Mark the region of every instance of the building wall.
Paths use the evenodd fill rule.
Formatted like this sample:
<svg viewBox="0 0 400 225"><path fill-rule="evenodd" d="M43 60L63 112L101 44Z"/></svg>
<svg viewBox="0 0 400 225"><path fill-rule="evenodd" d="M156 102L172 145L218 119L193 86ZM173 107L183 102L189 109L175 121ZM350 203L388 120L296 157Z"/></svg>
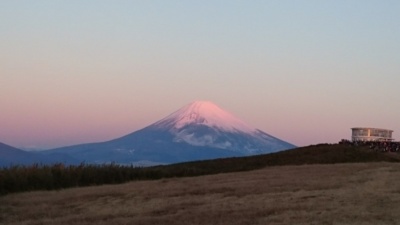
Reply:
<svg viewBox="0 0 400 225"><path fill-rule="evenodd" d="M376 128L364 128L359 127L355 128L351 128L352 130L352 141L392 141L392 130Z"/></svg>

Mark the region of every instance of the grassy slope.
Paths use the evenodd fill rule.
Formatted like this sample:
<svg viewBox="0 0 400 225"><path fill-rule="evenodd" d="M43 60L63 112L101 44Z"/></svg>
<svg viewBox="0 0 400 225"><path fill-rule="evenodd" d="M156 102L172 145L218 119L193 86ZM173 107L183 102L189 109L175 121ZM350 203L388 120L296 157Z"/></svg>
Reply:
<svg viewBox="0 0 400 225"><path fill-rule="evenodd" d="M298 225L323 224L329 225L342 224L354 225L397 224L400 220L400 163L363 163L325 164L294 166L273 166L262 169L244 172L228 173L197 177L174 178L148 181L131 182L124 184L77 188L55 191L30 192L10 195L0 197L0 224L15 225L65 225L69 224L84 225L130 224L141 225L160 225L164 224L179 225L198 225L202 224L219 225L260 225L264 224L273 225L294 224Z"/></svg>

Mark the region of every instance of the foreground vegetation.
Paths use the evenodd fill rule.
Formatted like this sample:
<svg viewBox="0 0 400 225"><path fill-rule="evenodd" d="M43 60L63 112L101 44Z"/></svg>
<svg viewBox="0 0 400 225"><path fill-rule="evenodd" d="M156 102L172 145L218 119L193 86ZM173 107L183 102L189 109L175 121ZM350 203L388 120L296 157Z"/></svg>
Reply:
<svg viewBox="0 0 400 225"><path fill-rule="evenodd" d="M175 225L198 225L202 224L219 225L250 225L265 224L276 225L293 224L302 225L323 224L327 225L342 224L354 225L397 224L400 220L400 164L381 162L379 163L357 163L267 167L263 169L244 172L226 173L199 177L171 178L149 181L139 181L116 185L105 185L92 187L74 188L56 191L42 191L13 194L0 197L0 224L15 225L86 225L125 224L148 225L168 224Z"/></svg>
<svg viewBox="0 0 400 225"><path fill-rule="evenodd" d="M73 187L77 187L107 184L116 184L136 180L147 180L176 177L183 177L204 175L231 172L246 171L263 168L269 166L295 165L312 164L323 164L361 162L377 162L381 161L396 162L400 161L397 157L397 153L389 154L376 152L365 147L359 147L348 145L330 144L320 144L271 154L247 157L221 159L183 163L164 166L142 168L131 166L123 166L115 164L103 165L92 165L66 166L62 164L58 164L50 166L45 165L21 166L16 166L0 169L0 195L16 192L39 190L56 190Z"/></svg>

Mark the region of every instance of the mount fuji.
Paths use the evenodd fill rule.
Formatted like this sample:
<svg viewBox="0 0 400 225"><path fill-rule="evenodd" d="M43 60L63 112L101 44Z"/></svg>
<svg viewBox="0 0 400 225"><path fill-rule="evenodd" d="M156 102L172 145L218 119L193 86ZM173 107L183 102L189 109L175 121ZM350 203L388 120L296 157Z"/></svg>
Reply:
<svg viewBox="0 0 400 225"><path fill-rule="evenodd" d="M187 105L163 119L142 129L122 137L106 142L77 145L44 151L42 154L50 155L67 155L77 161L88 163L107 163L114 162L120 164L149 165L165 164L189 161L263 154L294 148L296 146L274 137L260 130L251 127L228 112L222 109L213 103L208 101L196 101Z"/></svg>

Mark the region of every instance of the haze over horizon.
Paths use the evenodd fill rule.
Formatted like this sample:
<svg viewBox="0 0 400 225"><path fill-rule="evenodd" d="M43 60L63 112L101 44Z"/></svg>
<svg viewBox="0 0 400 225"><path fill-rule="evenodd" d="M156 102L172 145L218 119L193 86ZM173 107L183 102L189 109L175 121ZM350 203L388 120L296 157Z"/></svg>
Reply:
<svg viewBox="0 0 400 225"><path fill-rule="evenodd" d="M90 0L86 1L19 1L5 0L0 2L0 142L17 147L46 149L84 143L105 141L122 136L145 127L167 116L190 102L197 100L210 100L256 128L299 146L321 143L332 143L351 136L351 127L374 127L392 129L395 140L400 141L400 103L397 99L400 81L400 2L387 0L347 1L235 1L179 1L175 0L121 1Z"/></svg>

